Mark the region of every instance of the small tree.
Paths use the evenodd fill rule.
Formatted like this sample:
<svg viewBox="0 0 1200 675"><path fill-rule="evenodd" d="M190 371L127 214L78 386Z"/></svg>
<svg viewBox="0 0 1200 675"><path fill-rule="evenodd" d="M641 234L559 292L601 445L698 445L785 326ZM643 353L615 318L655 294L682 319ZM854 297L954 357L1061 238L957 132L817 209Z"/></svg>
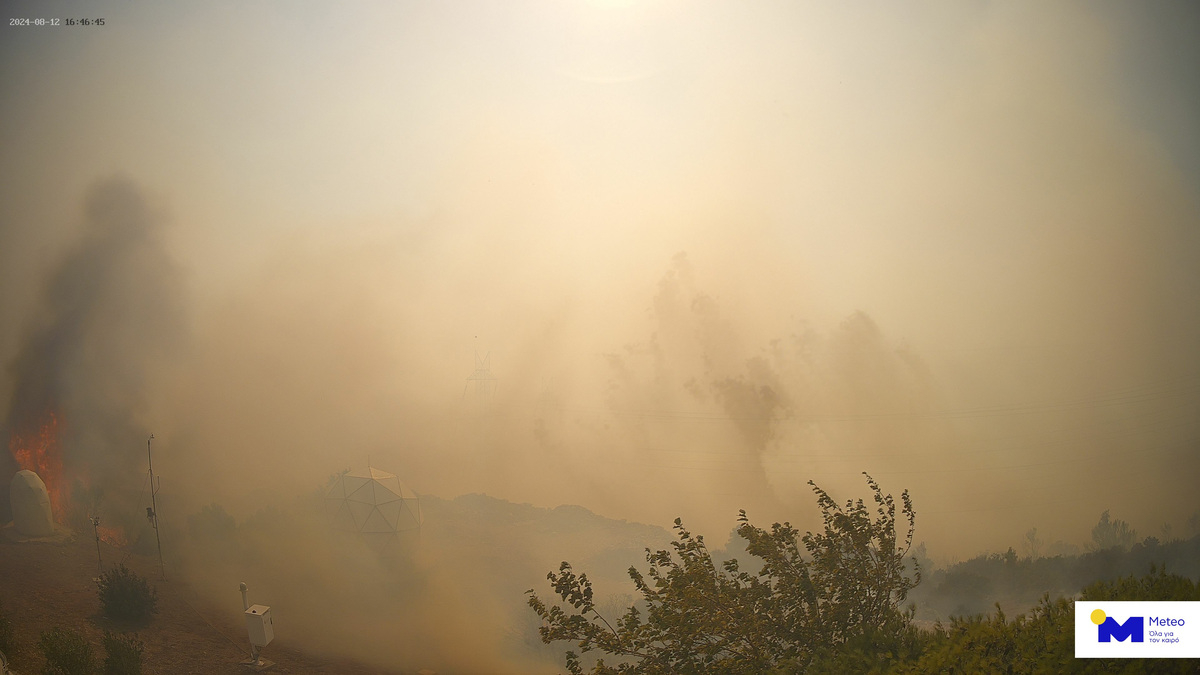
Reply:
<svg viewBox="0 0 1200 675"><path fill-rule="evenodd" d="M81 633L71 630L56 627L42 633L38 645L44 656L46 662L44 675L91 675L95 668L91 645Z"/></svg>
<svg viewBox="0 0 1200 675"><path fill-rule="evenodd" d="M104 615L114 619L129 621L146 621L156 612L157 592L145 579L121 564L103 573L99 580L99 597Z"/></svg>
<svg viewBox="0 0 1200 675"><path fill-rule="evenodd" d="M801 534L788 523L775 523L769 531L751 525L744 511L740 512L737 534L747 542L747 551L762 561L757 573L744 572L736 559L716 567L702 537L692 535L677 518L672 550L647 551L648 573L644 575L632 566L628 572L642 598L640 604L627 609L622 617L610 620L597 610L587 574L576 574L567 561L547 576L555 591L570 607L548 606L530 589L528 604L544 622L539 631L543 641L567 640L576 642L581 652L600 651L619 660L614 666L599 660L592 672L598 675L625 673L762 673L782 664L789 670L804 670L818 652L869 632L907 630L909 617L898 609L910 589L919 582L919 568L911 577L905 574L904 560L912 544L916 516L907 492L902 493L902 514L908 525L902 538L897 532L896 503L867 475L875 503L875 516L862 500L849 500L843 508L810 480L824 519L824 532ZM583 673L583 665L575 651L566 652L566 666L573 673Z"/></svg>
<svg viewBox="0 0 1200 675"><path fill-rule="evenodd" d="M1093 550L1103 550L1115 547L1125 549L1129 548L1136 540L1136 531L1130 527L1128 523L1120 519L1110 520L1110 511L1106 510L1102 513L1099 521L1092 531Z"/></svg>
<svg viewBox="0 0 1200 675"><path fill-rule="evenodd" d="M1029 530L1025 533L1024 547L1029 554L1029 559L1036 559L1041 557L1041 553L1043 546L1043 541L1038 535L1038 531L1036 527Z"/></svg>

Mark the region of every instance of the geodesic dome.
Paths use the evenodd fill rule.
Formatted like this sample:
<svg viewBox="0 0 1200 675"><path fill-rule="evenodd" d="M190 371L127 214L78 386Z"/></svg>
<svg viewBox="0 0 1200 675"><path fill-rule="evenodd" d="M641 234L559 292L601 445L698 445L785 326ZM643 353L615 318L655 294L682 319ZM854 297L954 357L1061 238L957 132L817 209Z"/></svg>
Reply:
<svg viewBox="0 0 1200 675"><path fill-rule="evenodd" d="M373 548L383 550L399 543L401 533L420 530L422 519L418 496L400 481L396 475L370 467L366 474L347 473L337 478L326 495L326 506L333 518L335 528L360 535Z"/></svg>

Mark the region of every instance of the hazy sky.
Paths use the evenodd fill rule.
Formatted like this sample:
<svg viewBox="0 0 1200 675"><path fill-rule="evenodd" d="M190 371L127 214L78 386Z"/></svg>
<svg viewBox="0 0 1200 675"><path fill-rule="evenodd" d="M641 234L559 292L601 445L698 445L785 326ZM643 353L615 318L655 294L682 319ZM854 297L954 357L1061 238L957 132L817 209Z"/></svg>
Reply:
<svg viewBox="0 0 1200 675"><path fill-rule="evenodd" d="M859 471L870 471L888 491L913 490L920 532L933 551L960 555L1017 544L1027 528L1080 543L1105 508L1150 535L1200 509L1200 79L1200 11L1194 3L942 3L460 2L37 2L5 2L6 17L105 18L104 26L3 27L0 63L0 357L10 362L45 316L44 280L80 240L88 188L115 175L138 187L176 265L187 329L171 358L149 364L143 399L129 414L160 437L163 472L195 501L258 509L266 495L308 490L339 469L372 462L400 474L418 491L446 496L476 491L542 506L576 502L609 516L665 524L679 514L720 540L742 506L761 519L811 519L810 477L841 497L862 493ZM476 349L490 355L498 390L483 407L463 394ZM117 302L105 320L128 321Z"/></svg>

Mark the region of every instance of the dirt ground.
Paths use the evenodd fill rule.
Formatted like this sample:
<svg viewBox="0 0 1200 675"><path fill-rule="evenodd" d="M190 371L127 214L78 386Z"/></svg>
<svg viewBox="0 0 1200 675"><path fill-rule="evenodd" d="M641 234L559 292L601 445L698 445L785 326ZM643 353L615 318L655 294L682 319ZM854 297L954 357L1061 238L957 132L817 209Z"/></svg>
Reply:
<svg viewBox="0 0 1200 675"><path fill-rule="evenodd" d="M143 672L149 675L200 674L210 675L251 673L239 663L249 657L249 646L236 589L232 590L231 607L212 607L178 580L161 581L157 559L132 554L101 543L101 553L106 567L121 562L150 581L158 590L158 613L147 625L135 628L118 625L101 615L97 591L97 553L94 538L78 536L63 543L39 542L19 542L0 536L0 601L3 613L12 623L17 643L17 651L8 655L11 669L22 675L41 673L44 662L36 643L42 632L56 626L81 630L91 642L100 662L103 657L102 637L104 630L135 632L144 643ZM333 673L349 675L388 673L400 675L402 671L388 671L341 659L328 659L303 652L302 645L290 643L285 637L278 637L263 650L263 657L276 662L270 673Z"/></svg>

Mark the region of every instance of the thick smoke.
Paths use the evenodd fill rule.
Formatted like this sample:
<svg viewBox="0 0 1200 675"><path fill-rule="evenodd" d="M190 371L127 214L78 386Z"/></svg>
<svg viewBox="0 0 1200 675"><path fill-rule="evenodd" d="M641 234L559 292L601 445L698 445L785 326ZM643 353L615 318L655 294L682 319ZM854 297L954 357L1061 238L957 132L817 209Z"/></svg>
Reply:
<svg viewBox="0 0 1200 675"><path fill-rule="evenodd" d="M381 665L423 664L451 672L474 672L496 664L527 673L543 666L520 594L566 558L591 571L602 562L619 569L638 562L642 541L603 540L585 527L538 528L536 518L510 517L504 507L430 509L422 545L400 566L382 564L355 542L334 539L322 518L318 488L332 472L366 463L397 472L420 493L445 497L476 491L540 505L581 504L607 516L663 524L678 516L719 543L741 507L757 522L788 519L804 528L814 525L809 479L840 495L860 490L863 469L880 476L889 492L912 487L919 508L939 490L947 459L977 443L946 414L956 406L919 354L868 312L850 311L833 323L812 319L802 293L777 291L766 304L688 251L661 259L654 279L613 303L600 328L577 314L554 310L560 298L533 298L520 320L488 319L504 330L481 336L498 386L484 401L463 390L472 371L470 338L438 353L439 342L469 323L465 311L445 312L468 272L443 271L444 291L423 277L422 259L440 247L436 237L418 248L396 239L332 246L284 243L261 271L193 314L191 347L169 363L184 332L179 276L162 248L161 232L133 187L106 183L89 196L87 226L48 283L42 323L17 359L14 411L42 381L67 423L66 461L78 477L123 486L123 477L141 475L145 433L153 427L162 441L159 469L170 483L168 566L214 606L236 610L236 582L250 582L257 598L276 607L285 642ZM114 500L105 494L107 512L138 513ZM609 574L601 593L629 591ZM469 656L457 648L464 635L478 647ZM53 377L31 379L36 363ZM351 617L330 626L332 611Z"/></svg>
<svg viewBox="0 0 1200 675"><path fill-rule="evenodd" d="M1050 546L1080 546L1104 509L1145 533L1189 522L1200 477L1200 314L1196 110L1194 10L977 3L951 9L702 3L494 4L469 13L441 3L393 3L351 12L295 10L281 25L271 5L232 5L213 13L103 1L110 25L88 36L17 29L0 46L0 148L0 353L8 366L0 393L0 440L37 430L48 410L61 415L64 465L76 505L140 519L146 436L153 430L169 566L237 618L236 582L246 580L280 612L282 637L386 664L402 658L472 667L440 653L477 637L502 659L505 621L526 614L519 593L583 549L506 521L433 535L450 517L434 512L408 588L368 560L343 559L303 501L337 471L371 465L396 473L418 493L445 499L476 493L544 508L577 503L610 518L665 525L677 517L718 545L742 507L755 523L813 524L810 478L836 495L858 496L866 470L888 491L912 490L919 538L935 559L1015 546L1031 528ZM106 180L88 191L80 228L57 230L91 180L116 166L155 180L178 225L168 228L128 181ZM226 543L191 538L187 517L216 502L237 524ZM495 390L486 400L464 392L476 352L490 354ZM413 621L387 599L425 610L426 627L389 642L386 626ZM337 601L372 609L332 631L323 613Z"/></svg>
<svg viewBox="0 0 1200 675"><path fill-rule="evenodd" d="M29 321L24 341L8 368L13 388L3 425L8 437L36 434L52 415L57 419L63 469L59 489L76 492L70 503L78 515L95 512L104 493L121 502L141 484L142 458L149 427L141 415L150 393L146 385L149 369L170 355L183 336L184 308L181 274L162 244L162 218L153 212L138 188L127 179L113 178L97 182L84 198L82 225L75 240L44 281L39 305ZM131 509L117 507L111 511L122 515ZM15 460L5 455L10 471Z"/></svg>
<svg viewBox="0 0 1200 675"><path fill-rule="evenodd" d="M946 445L936 426L920 415L939 406L932 378L912 351L892 339L864 312L855 312L830 329L816 329L804 317L803 303L781 303L795 317L778 333L742 307L737 295L723 301L705 269L696 269L685 252L675 256L649 304L648 337L604 354L605 410L592 412L595 427L562 430L557 446L583 447L580 457L619 456L624 471L635 465L646 482L660 486L636 490L642 495L662 494L655 508L667 522L685 508L707 525L726 522L738 506L757 510L761 517L798 518L797 507L808 508L807 480L814 477L828 485L851 487L862 469L884 470L912 460L902 455L917 445L930 452ZM591 464L602 485L620 486L623 480L616 472ZM706 492L717 497L711 500L679 498Z"/></svg>

